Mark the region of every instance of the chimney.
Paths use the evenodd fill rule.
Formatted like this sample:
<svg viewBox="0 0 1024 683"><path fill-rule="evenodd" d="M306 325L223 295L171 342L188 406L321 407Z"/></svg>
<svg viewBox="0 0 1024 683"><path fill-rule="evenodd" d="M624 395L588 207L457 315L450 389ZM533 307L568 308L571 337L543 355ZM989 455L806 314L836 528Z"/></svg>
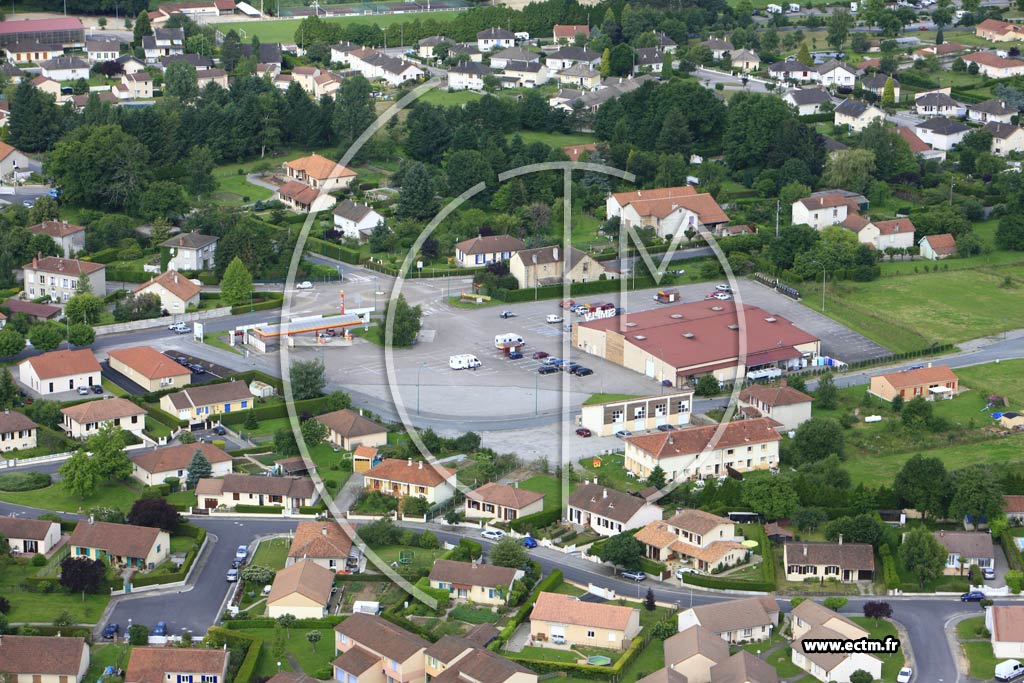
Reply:
<svg viewBox="0 0 1024 683"><path fill-rule="evenodd" d="M410 457L408 460L407 458L407 466L411 468L412 466L412 462Z"/></svg>
<svg viewBox="0 0 1024 683"><path fill-rule="evenodd" d="M824 206L824 198L823 196L819 198L820 204L822 206Z"/></svg>
<svg viewBox="0 0 1024 683"><path fill-rule="evenodd" d="M88 522L90 525L94 523L95 519L94 520L94 515L90 514L88 521Z"/></svg>
<svg viewBox="0 0 1024 683"><path fill-rule="evenodd" d="M514 483L514 488L518 489L519 487L519 482L517 481L515 482Z"/></svg>
<svg viewBox="0 0 1024 683"><path fill-rule="evenodd" d="M323 536L327 536L328 534L328 530L326 525L323 525L322 528L321 532Z"/></svg>
<svg viewBox="0 0 1024 683"><path fill-rule="evenodd" d="M419 461L419 467L418 469L422 470L423 468L423 461Z"/></svg>
<svg viewBox="0 0 1024 683"><path fill-rule="evenodd" d="M176 271L174 274L174 283L177 284L178 284L178 274Z"/></svg>
<svg viewBox="0 0 1024 683"><path fill-rule="evenodd" d="M603 489L602 496L603 499L605 499L609 496L608 495L607 489Z"/></svg>
<svg viewBox="0 0 1024 683"><path fill-rule="evenodd" d="M786 378L782 378L780 381L780 385L781 387L785 387L788 385L787 380Z"/></svg>
<svg viewBox="0 0 1024 683"><path fill-rule="evenodd" d="M806 559L807 556L807 547L805 544L803 547L803 554Z"/></svg>
<svg viewBox="0 0 1024 683"><path fill-rule="evenodd" d="M38 259L37 257L33 257L32 261L32 265L33 269L37 268L38 266Z"/></svg>
<svg viewBox="0 0 1024 683"><path fill-rule="evenodd" d="M558 247L554 247L553 250L553 258L555 262L557 262L559 257L559 251Z"/></svg>
<svg viewBox="0 0 1024 683"><path fill-rule="evenodd" d="M843 543L843 535L841 534L839 534L838 539L838 545L840 545L840 547Z"/></svg>

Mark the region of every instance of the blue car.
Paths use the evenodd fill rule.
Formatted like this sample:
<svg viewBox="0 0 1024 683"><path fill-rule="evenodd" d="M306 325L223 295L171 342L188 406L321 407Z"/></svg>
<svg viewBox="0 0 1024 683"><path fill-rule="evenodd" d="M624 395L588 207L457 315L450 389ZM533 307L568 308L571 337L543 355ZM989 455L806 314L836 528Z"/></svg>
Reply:
<svg viewBox="0 0 1024 683"><path fill-rule="evenodd" d="M156 625L151 635L161 637L165 637L167 634L166 623L162 621L156 623Z"/></svg>
<svg viewBox="0 0 1024 683"><path fill-rule="evenodd" d="M536 540L529 536L528 536L523 539L523 546L528 549L533 549L539 546Z"/></svg>
<svg viewBox="0 0 1024 683"><path fill-rule="evenodd" d="M516 360L521 359L524 357L522 353L517 351L511 351L508 355L509 360Z"/></svg>
<svg viewBox="0 0 1024 683"><path fill-rule="evenodd" d="M120 625L112 623L107 625L102 632L102 638L106 640L112 640L119 634L120 630Z"/></svg>
<svg viewBox="0 0 1024 683"><path fill-rule="evenodd" d="M962 594L960 598L962 602L979 602L985 598L985 594L981 591L969 591L969 592Z"/></svg>

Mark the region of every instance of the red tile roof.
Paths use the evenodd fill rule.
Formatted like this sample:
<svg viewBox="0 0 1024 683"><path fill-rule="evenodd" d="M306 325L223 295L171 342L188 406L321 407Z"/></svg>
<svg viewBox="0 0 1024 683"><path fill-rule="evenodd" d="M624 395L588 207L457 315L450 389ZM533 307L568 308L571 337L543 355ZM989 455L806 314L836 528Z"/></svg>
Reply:
<svg viewBox="0 0 1024 683"><path fill-rule="evenodd" d="M627 442L657 459L701 453L708 448L720 449L752 444L781 441L781 437L775 429L776 421L765 418L755 418L726 423L718 442L712 445L711 440L720 425L709 425L689 427L669 432L658 432L625 438Z"/></svg>
<svg viewBox="0 0 1024 683"><path fill-rule="evenodd" d="M939 255L952 255L956 253L957 249L956 241L952 234L945 233L941 234L931 235L926 237L927 241L933 252Z"/></svg>
<svg viewBox="0 0 1024 683"><path fill-rule="evenodd" d="M555 593L541 592L533 607L530 617L531 621L542 621L583 626L592 626L615 630L624 631L629 625L633 613L639 611L629 607L581 601L574 597Z"/></svg>
<svg viewBox="0 0 1024 683"><path fill-rule="evenodd" d="M81 375L101 372L101 367L89 349L71 350L64 349L50 352L23 361L31 365L39 379L50 379L75 375Z"/></svg>
<svg viewBox="0 0 1024 683"><path fill-rule="evenodd" d="M118 397L112 397L96 400L92 400L76 405L62 409L61 412L79 424L89 424L138 415L145 415L146 411L135 403L126 399Z"/></svg>
<svg viewBox="0 0 1024 683"><path fill-rule="evenodd" d="M420 486L434 487L455 476L455 470L449 469L439 465L433 465L420 461L415 463L410 460L386 459L363 474L364 479L369 478L392 481Z"/></svg>
<svg viewBox="0 0 1024 683"><path fill-rule="evenodd" d="M166 290L184 302L187 302L200 293L202 288L194 283L183 275L174 270L169 270L134 289L135 293L143 292L155 284L159 284Z"/></svg>
<svg viewBox="0 0 1024 683"><path fill-rule="evenodd" d="M131 368L146 378L152 379L182 376L191 376L191 370L182 366L172 359L149 346L140 346L109 350L108 356Z"/></svg>
<svg viewBox="0 0 1024 683"><path fill-rule="evenodd" d="M89 274L106 268L104 264L82 261L75 259L67 259L60 257L49 256L41 259L35 258L29 263L24 265L23 268L53 274L65 274L76 278L83 272Z"/></svg>

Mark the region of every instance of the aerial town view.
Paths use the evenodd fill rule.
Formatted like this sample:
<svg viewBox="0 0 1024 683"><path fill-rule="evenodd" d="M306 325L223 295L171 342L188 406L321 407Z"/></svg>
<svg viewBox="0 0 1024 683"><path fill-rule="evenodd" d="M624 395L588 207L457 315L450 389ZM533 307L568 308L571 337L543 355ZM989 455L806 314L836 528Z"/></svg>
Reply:
<svg viewBox="0 0 1024 683"><path fill-rule="evenodd" d="M1024 679L1024 0L502 0L11 0L0 15L0 683L965 683Z"/></svg>

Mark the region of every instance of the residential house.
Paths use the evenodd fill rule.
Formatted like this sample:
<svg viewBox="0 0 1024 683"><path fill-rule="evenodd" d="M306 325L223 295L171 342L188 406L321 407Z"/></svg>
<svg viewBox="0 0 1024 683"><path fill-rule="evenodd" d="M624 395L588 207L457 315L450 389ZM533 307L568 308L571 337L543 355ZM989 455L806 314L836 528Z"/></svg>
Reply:
<svg viewBox="0 0 1024 683"><path fill-rule="evenodd" d="M301 560L277 571L266 602L266 615L275 619L285 614L290 614L300 619L319 619L327 616L327 606L330 600L334 583L335 572L310 560Z"/></svg>
<svg viewBox="0 0 1024 683"><path fill-rule="evenodd" d="M1024 74L1024 60L1002 57L992 53L984 52L976 52L963 57L964 62L977 65L980 73L991 78L1007 78Z"/></svg>
<svg viewBox="0 0 1024 683"><path fill-rule="evenodd" d="M129 566L143 571L152 569L167 559L170 553L170 537L167 531L150 527L94 521L91 516L88 520L78 522L68 542L71 557L84 557L96 560L104 560L113 565Z"/></svg>
<svg viewBox="0 0 1024 683"><path fill-rule="evenodd" d="M312 155L283 163L284 173L288 179L300 182L312 188L327 192L334 192L349 189L356 176L355 172L319 154Z"/></svg>
<svg viewBox="0 0 1024 683"><path fill-rule="evenodd" d="M0 668L10 683L82 683L89 667L90 655L89 647L84 638L69 636L23 636L7 634L0 637Z"/></svg>
<svg viewBox="0 0 1024 683"><path fill-rule="evenodd" d="M180 28L156 28L151 36L143 36L143 50L147 64L156 64L161 58L171 55L184 54L184 43L185 39L184 30Z"/></svg>
<svg viewBox="0 0 1024 683"><path fill-rule="evenodd" d="M458 242L455 246L455 261L458 266L467 268L484 266L491 263L510 260L515 253L526 248L522 239L508 235L478 235L477 237Z"/></svg>
<svg viewBox="0 0 1024 683"><path fill-rule="evenodd" d="M652 227L658 236L668 240L688 231L699 232L701 228L714 233L728 223L729 219L710 193L697 193L692 187L664 188L671 196L661 197L658 190L644 192L620 193L614 198L616 203L622 207L617 213L623 227ZM612 205L610 199L607 204Z"/></svg>
<svg viewBox="0 0 1024 683"><path fill-rule="evenodd" d="M24 76L24 72L13 64L9 62L0 63L0 74L6 76L10 83L16 85L20 84ZM9 115L9 101L4 100L6 107L5 112Z"/></svg>
<svg viewBox="0 0 1024 683"><path fill-rule="evenodd" d="M493 626L487 624L473 628L465 637L446 635L424 651L426 662L426 680L435 683L537 683L538 675L522 666L485 648L488 637L494 638L489 633L495 630Z"/></svg>
<svg viewBox="0 0 1024 683"><path fill-rule="evenodd" d="M769 77L775 80L784 81L818 81L818 72L813 68L794 60L775 63L769 66Z"/></svg>
<svg viewBox="0 0 1024 683"><path fill-rule="evenodd" d="M696 509L684 509L669 519L651 521L634 536L644 544L647 557L660 562L688 568L701 573L713 573L743 563L750 552L736 535L734 523L728 519Z"/></svg>
<svg viewBox="0 0 1024 683"><path fill-rule="evenodd" d="M584 63L577 63L558 72L557 76L558 80L561 85L582 90L593 90L599 87L601 80L600 72L596 69Z"/></svg>
<svg viewBox="0 0 1024 683"><path fill-rule="evenodd" d="M728 644L767 640L771 636L773 629L779 625L780 609L777 601L772 596L759 596L726 601L690 608L679 613L677 617L680 634L694 627L701 627L715 634Z"/></svg>
<svg viewBox="0 0 1024 683"><path fill-rule="evenodd" d="M915 227L910 219L904 218L887 221L873 221L858 214L851 214L840 224L845 228L856 234L860 243L867 244L883 252L887 248L909 248L914 246L914 237Z"/></svg>
<svg viewBox="0 0 1024 683"><path fill-rule="evenodd" d="M658 74L662 73L665 60L667 54L661 47L652 47L648 48L636 48L634 51L634 66L632 72L634 74L653 73Z"/></svg>
<svg viewBox="0 0 1024 683"><path fill-rule="evenodd" d="M682 683L689 683L689 681L711 681L710 670L719 663L728 659L730 655L730 646L721 636L710 629L701 625L691 625L666 639L663 644L664 660L667 671L683 676ZM672 683L671 678L664 683Z"/></svg>
<svg viewBox="0 0 1024 683"><path fill-rule="evenodd" d="M891 77L885 74L873 74L875 75L866 76L861 79L861 85L863 90L871 93L880 99L884 96L884 92L886 84ZM893 90L894 102L899 102L901 97L901 83L897 80L893 78Z"/></svg>
<svg viewBox="0 0 1024 683"><path fill-rule="evenodd" d="M572 282L583 282L600 280L602 275L607 279L617 279L619 275L618 271L611 269L582 251L573 247L569 250L568 259L563 251L560 255L560 246L552 246L526 250L521 250L513 254L509 265L511 274L516 278L520 289L553 284L559 284L565 280Z"/></svg>
<svg viewBox="0 0 1024 683"><path fill-rule="evenodd" d="M412 460L384 459L364 473L364 488L370 491L377 491L398 498L412 496L424 498L431 506L447 501L454 495L456 488L456 471L439 465L419 461L414 464Z"/></svg>
<svg viewBox="0 0 1024 683"><path fill-rule="evenodd" d="M502 606L507 603L513 583L525 573L518 569L475 562L463 562L448 560L436 560L428 576L431 588L448 590L454 600L466 600L472 603L495 606Z"/></svg>
<svg viewBox="0 0 1024 683"><path fill-rule="evenodd" d="M314 210L320 211L332 209L337 200L331 195L311 187L300 181L288 181L279 187L273 197L289 207L295 213L307 213Z"/></svg>
<svg viewBox="0 0 1024 683"><path fill-rule="evenodd" d="M975 26L976 36L994 42L1003 42L1020 40L1024 39L1024 32L1020 26L1009 22L991 18L986 18Z"/></svg>
<svg viewBox="0 0 1024 683"><path fill-rule="evenodd" d="M940 260L951 256L955 256L957 252L957 247L955 239L952 234L946 233L926 236L919 240L920 257L930 260Z"/></svg>
<svg viewBox="0 0 1024 683"><path fill-rule="evenodd" d="M915 98L915 112L918 116L927 117L941 116L946 117L959 117L965 115L966 109L963 105L956 101L945 92L940 90L917 94Z"/></svg>
<svg viewBox="0 0 1024 683"><path fill-rule="evenodd" d="M187 388L181 391L165 395L160 400L160 406L162 410L176 416L181 420L188 420L191 426L210 421L211 417L219 414L248 409L253 406L253 394L245 382L238 380L225 383L201 385Z"/></svg>
<svg viewBox="0 0 1024 683"><path fill-rule="evenodd" d="M799 115L804 116L821 113L823 105L832 103L832 99L828 92L819 86L800 88L789 90L782 97L783 101L796 108Z"/></svg>
<svg viewBox="0 0 1024 683"><path fill-rule="evenodd" d="M116 60L122 67L125 74L131 74L138 73L145 70L147 64L130 54L128 55L123 55Z"/></svg>
<svg viewBox="0 0 1024 683"><path fill-rule="evenodd" d="M733 69L738 69L745 73L758 70L761 62L760 58L755 52L746 49L742 49L731 53L730 58L730 62Z"/></svg>
<svg viewBox="0 0 1024 683"><path fill-rule="evenodd" d="M60 523L49 520L32 519L13 517L0 517L0 533L7 540L12 553L26 555L33 555L37 554L48 555L58 544L61 538ZM3 658L2 644L0 644L0 663Z"/></svg>
<svg viewBox="0 0 1024 683"><path fill-rule="evenodd" d="M506 69L509 62L540 62L540 54L528 51L519 47L512 47L493 54L490 58L490 64L493 68L502 70Z"/></svg>
<svg viewBox="0 0 1024 683"><path fill-rule="evenodd" d="M983 127L992 135L991 151L993 155L1006 157L1011 153L1024 151L1024 131L1021 127L1010 124L991 121Z"/></svg>
<svg viewBox="0 0 1024 683"><path fill-rule="evenodd" d="M579 101L580 111L595 113L607 102L614 100L626 93L631 92L642 86L646 82L655 80L655 76L648 74L630 78L624 78L618 77L601 79L599 85L593 90L584 92L578 97L572 100L559 101L558 97L551 97L548 102L554 102L551 106L567 111L575 111L576 101Z"/></svg>
<svg viewBox="0 0 1024 683"><path fill-rule="evenodd" d="M683 389L655 395L611 399L582 405L579 425L588 429L596 436L610 436L621 430L648 431L667 425L677 427L690 425L693 389Z"/></svg>
<svg viewBox="0 0 1024 683"><path fill-rule="evenodd" d="M646 479L655 467L660 466L665 473L668 481L701 479L725 476L730 468L739 472L770 469L778 466L780 435L776 429L777 423L769 418L755 418L727 423L719 436L715 434L720 425L709 425L690 427L669 432L659 432L625 437L625 468L641 479Z"/></svg>
<svg viewBox="0 0 1024 683"><path fill-rule="evenodd" d="M207 509L226 508L231 509L238 505L280 507L286 512L290 511L294 512L303 507L315 505L318 496L313 481L307 477L271 477L230 473L221 478L206 478L200 479L195 489L199 507Z"/></svg>
<svg viewBox="0 0 1024 683"><path fill-rule="evenodd" d="M1024 430L1024 413L1016 411L1008 411L1001 414L997 421L1002 428L1010 430ZM1024 522L1024 519L1018 514L1013 516L1020 522ZM1003 496L1007 499L1014 498L1019 498L1019 496ZM1010 510L1006 510L1008 518L1010 515Z"/></svg>
<svg viewBox="0 0 1024 683"><path fill-rule="evenodd" d="M569 68L577 64L582 64L591 68L597 68L601 62L601 54L581 47L573 46L567 46L559 49L549 54L545 61L550 72L559 72Z"/></svg>
<svg viewBox="0 0 1024 683"><path fill-rule="evenodd" d="M85 227L58 220L46 220L38 224L30 226L28 230L34 234L45 234L52 238L66 259L70 258L76 254L85 250Z"/></svg>
<svg viewBox="0 0 1024 683"><path fill-rule="evenodd" d="M936 539L948 552L944 568L944 574L952 576L963 576L967 574L970 566L975 565L983 569L995 569L995 555L991 533L978 531L969 532L965 531L938 531L933 533Z"/></svg>
<svg viewBox="0 0 1024 683"><path fill-rule="evenodd" d="M847 618L810 600L806 600L791 611L792 630L791 661L799 667L824 683L849 683L851 673L861 669L872 675L873 679L881 679L882 660L872 655L863 653L840 654L836 653L806 652L803 641L822 640L843 640L854 641L869 638L869 632Z"/></svg>
<svg viewBox="0 0 1024 683"><path fill-rule="evenodd" d="M392 86L397 86L404 82L417 80L424 75L424 71L414 63L398 58L389 56L374 50L372 54L364 55L352 66L357 69L369 80L382 79Z"/></svg>
<svg viewBox="0 0 1024 683"><path fill-rule="evenodd" d="M12 180L22 180L27 179L30 174L29 166L30 160L24 153L8 144L0 141L0 179L6 179L9 183Z"/></svg>
<svg viewBox="0 0 1024 683"><path fill-rule="evenodd" d="M489 482L466 494L464 511L466 518L471 520L480 519L503 521L509 521L540 512L544 509L544 494L520 488L518 482L512 486L505 485L494 482Z"/></svg>
<svg viewBox="0 0 1024 683"><path fill-rule="evenodd" d="M340 654L334 661L334 679L340 683L421 683L425 678L425 659L424 652L431 644L427 641L394 625L379 616L356 612L335 627L335 651Z"/></svg>
<svg viewBox="0 0 1024 683"><path fill-rule="evenodd" d="M95 357L89 349L70 350L64 349L45 353L26 359L19 364L19 382L42 396L69 391L73 391L83 386L88 387L101 384L101 368Z"/></svg>
<svg viewBox="0 0 1024 683"><path fill-rule="evenodd" d="M333 211L335 229L341 231L345 238L356 239L362 242L367 241L376 227L384 224L384 217L374 210L369 204L357 202L350 200L345 200L337 205Z"/></svg>
<svg viewBox="0 0 1024 683"><path fill-rule="evenodd" d="M968 49L965 45L955 42L947 41L937 45L929 45L915 50L912 54L915 61L931 57L943 57L961 53Z"/></svg>
<svg viewBox="0 0 1024 683"><path fill-rule="evenodd" d="M63 98L60 83L48 77L40 75L33 78L30 82L35 88L59 100Z"/></svg>
<svg viewBox="0 0 1024 683"><path fill-rule="evenodd" d="M211 84L215 84L226 90L229 86L229 81L227 72L223 69L219 68L209 68L197 72L197 86L201 91Z"/></svg>
<svg viewBox="0 0 1024 683"><path fill-rule="evenodd" d="M564 88L560 88L555 94L548 98L548 103L551 108L560 108L571 112L573 103L581 99L584 92L578 89ZM573 158L567 153L572 161L578 160ZM566 151L565 146L562 151Z"/></svg>
<svg viewBox="0 0 1024 683"><path fill-rule="evenodd" d="M653 521L662 519L662 509L641 497L606 487L596 483L584 483L569 496L565 519L570 523L583 527L588 527L600 535L609 537L625 531L642 527Z"/></svg>
<svg viewBox="0 0 1024 683"><path fill-rule="evenodd" d="M861 132L874 121L885 121L885 113L877 107L854 99L845 99L834 109L834 126L846 125L854 132Z"/></svg>
<svg viewBox="0 0 1024 683"><path fill-rule="evenodd" d="M33 41L9 43L4 48L7 61L13 64L34 63L38 64L57 57L63 55L64 49L61 45L45 44Z"/></svg>
<svg viewBox="0 0 1024 683"><path fill-rule="evenodd" d="M145 428L146 410L125 398L112 397L88 401L62 409L63 418L62 427L72 438L85 439L96 433L107 424L111 424L140 438Z"/></svg>
<svg viewBox="0 0 1024 683"><path fill-rule="evenodd" d="M907 143L914 155L926 159L936 159L942 162L946 157L946 152L943 150L933 150L929 145L919 138L915 132L910 128L901 126L897 126L896 131Z"/></svg>
<svg viewBox="0 0 1024 683"><path fill-rule="evenodd" d="M161 59L159 63L159 67L163 73L166 73L168 67L173 63L182 62L187 64L195 69L197 74L201 76L201 72L214 68L214 61L211 57L194 53L179 54L170 55ZM245 43L245 47L252 47Z"/></svg>
<svg viewBox="0 0 1024 683"><path fill-rule="evenodd" d="M246 57L255 56L258 64L276 64L279 68L283 63L283 45L279 42L261 42L258 46L254 46L250 43L242 43L240 47L242 55Z"/></svg>
<svg viewBox="0 0 1024 683"><path fill-rule="evenodd" d="M873 550L871 544L851 543L842 543L841 538L839 543L794 542L784 544L784 564L787 581L802 582L809 578L832 579L845 583L871 580L874 572L874 563Z"/></svg>
<svg viewBox="0 0 1024 683"><path fill-rule="evenodd" d="M1008 520L1012 526L1020 526L1024 521L1024 495L1005 495L1003 510Z"/></svg>
<svg viewBox="0 0 1024 683"><path fill-rule="evenodd" d="M553 27L553 42L564 44L575 41L577 36L581 36L584 38L590 38L590 29L589 25L569 25L555 24Z"/></svg>
<svg viewBox="0 0 1024 683"><path fill-rule="evenodd" d="M541 591L530 614L530 636L534 641L549 642L574 646L588 646L619 650L625 649L640 632L639 609L608 604L582 601L572 596Z"/></svg>
<svg viewBox="0 0 1024 683"><path fill-rule="evenodd" d="M996 99L989 99L977 104L970 105L968 109L968 120L980 123L985 123L994 122L1004 124L1011 124L1013 116L1017 115L1019 112L1016 108L1009 106L1005 101Z"/></svg>
<svg viewBox="0 0 1024 683"><path fill-rule="evenodd" d="M449 48L452 55L465 55L471 61L479 63L483 61L483 53L479 48L476 42L471 42L454 44Z"/></svg>
<svg viewBox="0 0 1024 683"><path fill-rule="evenodd" d="M173 387L184 387L190 383L192 371L178 363L167 355L159 352L148 345L109 350L108 361L110 369L120 373L146 391L154 392Z"/></svg>
<svg viewBox="0 0 1024 683"><path fill-rule="evenodd" d="M417 55L423 59L435 59L435 49L442 45L449 46L454 45L454 41L440 35L436 35L420 39L417 43ZM344 43L339 46L332 46L332 62L339 63L347 62L347 57L350 50L359 48L350 43ZM338 48L337 52L334 51Z"/></svg>
<svg viewBox="0 0 1024 683"><path fill-rule="evenodd" d="M1018 605L993 605L985 610L985 626L989 631L993 654L998 659L1015 658L1019 659L1024 658L1024 606Z"/></svg>
<svg viewBox="0 0 1024 683"><path fill-rule="evenodd" d="M740 411L751 417L768 417L780 423L781 429L793 430L811 418L811 403L814 399L805 393L787 385L786 380L782 379L777 385L752 384L741 392L738 398Z"/></svg>
<svg viewBox="0 0 1024 683"><path fill-rule="evenodd" d="M869 393L890 403L896 396L900 396L905 400L921 397L931 401L934 397L952 397L959 393L958 377L948 366L938 365L874 375L870 379Z"/></svg>
<svg viewBox="0 0 1024 683"><path fill-rule="evenodd" d="M351 409L344 409L314 417L326 426L328 431L327 442L334 446L348 450L352 450L359 445L374 447L379 447L387 445L387 428L363 416L359 411Z"/></svg>
<svg viewBox="0 0 1024 683"><path fill-rule="evenodd" d="M710 50L715 61L721 61L728 58L730 54L734 49L733 44L727 39L711 38L700 43L700 45Z"/></svg>
<svg viewBox="0 0 1024 683"><path fill-rule="evenodd" d="M213 477L222 477L232 472L233 460L224 450L212 444L204 442L199 442L192 444L182 444L162 447L142 453L132 459L132 476L146 486L156 486L170 479L177 479L184 490L189 468L197 452L201 453L211 466Z"/></svg>
<svg viewBox="0 0 1024 683"><path fill-rule="evenodd" d="M549 78L548 66L538 61L524 61L508 60L505 65L503 78L506 87L537 87L548 82Z"/></svg>
<svg viewBox="0 0 1024 683"><path fill-rule="evenodd" d="M478 62L469 61L458 64L448 71L448 87L449 91L464 90L482 91L484 87L484 77L495 73L491 67Z"/></svg>
<svg viewBox="0 0 1024 683"><path fill-rule="evenodd" d="M348 562L353 550L352 538L337 521L330 520L322 521L300 521L293 534L286 561L288 566L303 560L315 563L334 572L342 572L349 568Z"/></svg>
<svg viewBox="0 0 1024 683"><path fill-rule="evenodd" d="M499 27L495 27L477 33L477 47L481 52L485 52L513 47L515 40L514 33Z"/></svg>
<svg viewBox="0 0 1024 683"><path fill-rule="evenodd" d="M37 437L38 425L24 414L20 412L5 409L0 415L0 450L5 452L35 448L37 444ZM8 372L5 368L2 372Z"/></svg>
<svg viewBox="0 0 1024 683"><path fill-rule="evenodd" d="M124 73L121 78L121 82L113 86L112 91L118 100L151 99L154 97L154 93L153 78L151 74L145 71L139 71L134 73Z"/></svg>
<svg viewBox="0 0 1024 683"><path fill-rule="evenodd" d="M206 683L226 683L230 653L225 649L185 648L175 647L136 647L131 650L126 672L124 677L125 683L164 683L192 681Z"/></svg>
<svg viewBox="0 0 1024 683"><path fill-rule="evenodd" d="M57 81L74 81L80 79L88 80L90 73L90 64L79 57L71 55L60 55L40 63L40 73L44 76Z"/></svg>
<svg viewBox="0 0 1024 683"><path fill-rule="evenodd" d="M826 87L833 86L847 88L852 88L855 84L857 75L855 69L839 61L832 59L818 66L817 69L818 76L816 80Z"/></svg>
<svg viewBox="0 0 1024 683"><path fill-rule="evenodd" d="M842 190L831 190L816 193L809 197L798 200L791 205L791 220L794 225L805 224L819 230L832 225L839 225L846 221L849 215L857 213L860 209L855 200Z"/></svg>
<svg viewBox="0 0 1024 683"><path fill-rule="evenodd" d="M103 264L51 256L33 258L31 262L23 266L23 290L26 298L36 299L48 296L51 302L60 304L65 303L78 292L79 279L84 275L92 292L102 293L106 291L105 268Z"/></svg>
<svg viewBox="0 0 1024 683"><path fill-rule="evenodd" d="M146 294L154 294L158 296L165 315L180 315L198 307L200 299L201 286L194 283L188 278L171 269L151 279L133 290L135 295Z"/></svg>
<svg viewBox="0 0 1024 683"><path fill-rule="evenodd" d="M215 236L205 235L193 231L176 235L159 244L160 248L168 250L170 258L167 264L167 269L181 271L196 271L213 270L215 263L215 254L219 238Z"/></svg>
<svg viewBox="0 0 1024 683"><path fill-rule="evenodd" d="M677 47L677 43L663 31L658 30L653 32L658 42L658 46L665 50L667 52L674 53Z"/></svg>

